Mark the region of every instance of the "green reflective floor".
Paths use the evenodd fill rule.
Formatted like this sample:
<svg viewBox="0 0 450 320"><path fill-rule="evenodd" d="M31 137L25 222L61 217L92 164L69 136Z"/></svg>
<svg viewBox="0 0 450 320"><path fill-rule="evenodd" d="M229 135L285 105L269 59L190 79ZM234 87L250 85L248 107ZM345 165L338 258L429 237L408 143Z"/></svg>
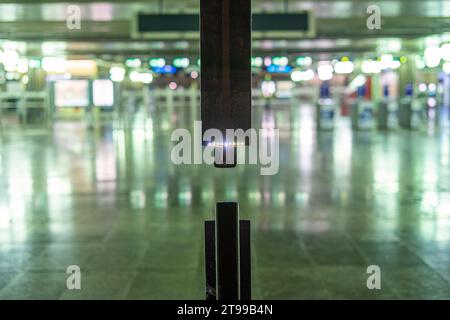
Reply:
<svg viewBox="0 0 450 320"><path fill-rule="evenodd" d="M94 298L117 299L203 299L203 221L213 217L215 201L239 201L241 217L252 219L253 255L253 298L296 299L345 299L450 298L450 145L448 128L437 130L352 133L347 119L341 119L334 133L317 134L311 106L265 110L255 110L254 125L280 127L280 170L276 176L259 176L259 166L239 167L235 169L216 169L205 165L177 166L170 162L170 134L173 129L190 123L195 114L188 108L176 108L170 112L162 108L154 108L147 116L141 111L123 121L103 120L96 130L87 130L83 121L57 121L52 130L36 127L3 126L0 147L0 299L83 299ZM82 290L67 290L65 269L70 265L78 265L82 270ZM367 290L368 265L378 265L381 269L382 290Z"/></svg>

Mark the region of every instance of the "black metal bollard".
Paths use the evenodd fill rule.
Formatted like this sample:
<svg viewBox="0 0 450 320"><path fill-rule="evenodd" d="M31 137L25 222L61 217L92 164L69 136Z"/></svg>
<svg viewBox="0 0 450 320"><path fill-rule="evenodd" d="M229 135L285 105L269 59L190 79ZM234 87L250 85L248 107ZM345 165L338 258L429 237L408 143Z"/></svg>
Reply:
<svg viewBox="0 0 450 320"><path fill-rule="evenodd" d="M238 212L238 204L234 202L221 202L216 204L216 221L205 221L205 279L206 283L205 290L207 300L251 300L251 263L250 240L250 221L246 220L239 221Z"/></svg>
<svg viewBox="0 0 450 320"><path fill-rule="evenodd" d="M216 252L217 274L217 297L221 300L235 300L239 299L239 251L238 216L237 203L231 202L222 202L216 204Z"/></svg>

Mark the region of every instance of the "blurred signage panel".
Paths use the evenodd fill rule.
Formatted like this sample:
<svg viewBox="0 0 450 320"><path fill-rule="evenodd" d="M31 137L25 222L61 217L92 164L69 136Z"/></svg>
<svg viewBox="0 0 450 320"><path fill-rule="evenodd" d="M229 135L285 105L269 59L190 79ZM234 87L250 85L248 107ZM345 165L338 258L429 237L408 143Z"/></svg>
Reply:
<svg viewBox="0 0 450 320"><path fill-rule="evenodd" d="M290 73L293 69L292 67L288 65L286 66L280 66L272 64L273 65L268 66L266 70L270 73Z"/></svg>
<svg viewBox="0 0 450 320"><path fill-rule="evenodd" d="M175 66L168 65L166 65L162 67L152 67L152 71L159 74L174 74L177 72L177 68L173 67Z"/></svg>
<svg viewBox="0 0 450 320"><path fill-rule="evenodd" d="M59 80L54 83L54 98L55 106L60 107L85 107L89 106L89 84L88 80Z"/></svg>
<svg viewBox="0 0 450 320"><path fill-rule="evenodd" d="M67 63L67 69L66 71L72 75L70 76L77 77L75 76L84 77L95 77L97 74L97 63L93 60L68 60Z"/></svg>
<svg viewBox="0 0 450 320"><path fill-rule="evenodd" d="M114 90L113 81L106 79L99 79L93 81L93 102L94 106L103 107L109 107L113 106L114 102Z"/></svg>
<svg viewBox="0 0 450 320"><path fill-rule="evenodd" d="M179 39L181 35L184 38L199 38L200 23L198 14L156 14L138 13L133 20L131 33L133 38L150 38ZM311 11L305 11L292 14L252 14L252 37L256 39L268 37L275 38L285 38L314 37L316 34L316 25L314 15Z"/></svg>
<svg viewBox="0 0 450 320"><path fill-rule="evenodd" d="M316 25L314 15L311 11L304 11L292 14L254 14L252 18L252 37L256 39L267 38L300 38L316 37Z"/></svg>

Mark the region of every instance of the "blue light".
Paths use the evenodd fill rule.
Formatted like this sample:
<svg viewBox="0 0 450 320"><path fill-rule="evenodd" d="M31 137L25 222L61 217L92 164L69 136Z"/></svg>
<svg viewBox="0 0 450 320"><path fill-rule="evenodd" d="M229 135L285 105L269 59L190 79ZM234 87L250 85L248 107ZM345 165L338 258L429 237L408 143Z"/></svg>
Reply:
<svg viewBox="0 0 450 320"><path fill-rule="evenodd" d="M272 73L287 73L291 72L293 68L290 66L289 65L285 66L280 66L272 64L267 67L267 72Z"/></svg>
<svg viewBox="0 0 450 320"><path fill-rule="evenodd" d="M154 67L153 66L152 71L159 74L174 74L177 72L177 68L171 65L166 65L162 67Z"/></svg>

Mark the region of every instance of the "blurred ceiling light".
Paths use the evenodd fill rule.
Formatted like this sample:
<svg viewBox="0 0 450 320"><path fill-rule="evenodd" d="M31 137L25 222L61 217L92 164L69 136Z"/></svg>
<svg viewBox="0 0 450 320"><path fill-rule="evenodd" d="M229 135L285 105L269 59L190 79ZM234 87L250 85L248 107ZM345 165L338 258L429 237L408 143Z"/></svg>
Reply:
<svg viewBox="0 0 450 320"><path fill-rule="evenodd" d="M425 49L424 53L424 57L426 66L430 68L434 68L438 66L440 64L441 56L441 52L439 48L437 47L429 47Z"/></svg>
<svg viewBox="0 0 450 320"><path fill-rule="evenodd" d="M304 81L308 81L313 79L314 77L314 71L310 69L303 71L297 70L292 72L291 75L291 80L295 82Z"/></svg>
<svg viewBox="0 0 450 320"><path fill-rule="evenodd" d="M291 73L291 80L295 82L301 81L301 75L302 71L300 71L296 70Z"/></svg>
<svg viewBox="0 0 450 320"><path fill-rule="evenodd" d="M138 58L130 58L125 61L125 65L130 68L137 68L141 67L142 63L142 61Z"/></svg>
<svg viewBox="0 0 450 320"><path fill-rule="evenodd" d="M186 57L178 57L180 58L175 58L173 61L173 65L177 68L185 68L189 67L190 63L190 59Z"/></svg>
<svg viewBox="0 0 450 320"><path fill-rule="evenodd" d="M153 75L150 73L141 73L136 71L132 71L130 74L130 80L134 82L141 82L145 84L148 84L152 82L153 80Z"/></svg>
<svg viewBox="0 0 450 320"><path fill-rule="evenodd" d="M391 64L390 68L394 70L400 67L401 66L401 62L398 60L393 60Z"/></svg>
<svg viewBox="0 0 450 320"><path fill-rule="evenodd" d="M333 66L332 66L328 64L321 64L323 65L319 65L317 69L319 79L323 81L330 80L333 76Z"/></svg>
<svg viewBox="0 0 450 320"><path fill-rule="evenodd" d="M365 73L371 73L376 74L381 72L381 63L378 61L370 60L366 60L364 61L363 62L361 68L364 74Z"/></svg>
<svg viewBox="0 0 450 320"><path fill-rule="evenodd" d="M381 67L382 70L389 69L391 64L393 61L393 56L390 54L383 54L380 59Z"/></svg>
<svg viewBox="0 0 450 320"><path fill-rule="evenodd" d="M433 35L425 37L424 42L425 47L435 47L439 46L439 45L441 41L441 37L438 35Z"/></svg>
<svg viewBox="0 0 450 320"><path fill-rule="evenodd" d="M140 81L145 84L150 84L153 80L153 75L150 73L141 73L140 76Z"/></svg>
<svg viewBox="0 0 450 320"><path fill-rule="evenodd" d="M55 57L44 57L42 60L42 68L47 72L60 73L64 73L67 69L67 62L65 58Z"/></svg>
<svg viewBox="0 0 450 320"><path fill-rule="evenodd" d="M24 58L20 58L18 63L16 69L17 72L22 73L27 73L28 71L28 59Z"/></svg>
<svg viewBox="0 0 450 320"><path fill-rule="evenodd" d="M123 67L115 66L111 68L109 72L110 76L110 79L115 82L122 82L124 79L126 71L125 70Z"/></svg>
<svg viewBox="0 0 450 320"><path fill-rule="evenodd" d="M443 70L446 74L450 74L450 62L445 62L443 65Z"/></svg>
<svg viewBox="0 0 450 320"><path fill-rule="evenodd" d="M5 78L8 80L18 80L19 76L17 73L13 72L8 72L5 74Z"/></svg>
<svg viewBox="0 0 450 320"><path fill-rule="evenodd" d="M401 39L397 38L386 38L384 39L378 39L377 44L378 52L398 52L401 50L402 44Z"/></svg>
<svg viewBox="0 0 450 320"><path fill-rule="evenodd" d="M272 64L283 67L288 65L289 61L287 57L283 56L279 56L277 57L273 57L272 60Z"/></svg>
<svg viewBox="0 0 450 320"><path fill-rule="evenodd" d="M18 48L18 46L16 42L12 41L6 41L2 43L2 49L3 47L4 51L11 50L17 50Z"/></svg>
<svg viewBox="0 0 450 320"><path fill-rule="evenodd" d="M353 72L354 68L354 66L352 62L350 61L340 61L336 63L334 67L334 71L338 74L349 74Z"/></svg>
<svg viewBox="0 0 450 320"><path fill-rule="evenodd" d="M6 71L10 72L15 71L16 68L18 63L19 63L20 57L17 51L13 50L6 50L3 54L3 59L2 57L4 67Z"/></svg>
<svg viewBox="0 0 450 320"><path fill-rule="evenodd" d="M67 48L67 44L64 42L43 42L41 46L41 52L43 56L61 55L64 54Z"/></svg>
<svg viewBox="0 0 450 320"><path fill-rule="evenodd" d="M136 71L132 71L129 76L131 81L134 82L140 82L140 73Z"/></svg>
<svg viewBox="0 0 450 320"><path fill-rule="evenodd" d="M163 58L152 58L151 60L150 58L149 65L152 67L164 67L166 64L166 60Z"/></svg>
<svg viewBox="0 0 450 320"><path fill-rule="evenodd" d="M263 58L261 57L252 57L251 60L251 66L254 67L262 67L263 63Z"/></svg>
<svg viewBox="0 0 450 320"><path fill-rule="evenodd" d="M25 42L11 41L5 41L2 43L2 47L4 51L13 50L19 52L25 52L27 48L27 44Z"/></svg>
<svg viewBox="0 0 450 320"><path fill-rule="evenodd" d="M443 60L448 62L449 60L450 62L450 43L444 43L440 48L440 54Z"/></svg>
<svg viewBox="0 0 450 320"><path fill-rule="evenodd" d="M380 59L380 65L382 70L392 69L396 69L400 67L401 64L399 60L395 60L392 54L383 54Z"/></svg>
<svg viewBox="0 0 450 320"><path fill-rule="evenodd" d="M296 59L296 64L299 66L310 66L312 63L312 58L308 56L301 56Z"/></svg>

